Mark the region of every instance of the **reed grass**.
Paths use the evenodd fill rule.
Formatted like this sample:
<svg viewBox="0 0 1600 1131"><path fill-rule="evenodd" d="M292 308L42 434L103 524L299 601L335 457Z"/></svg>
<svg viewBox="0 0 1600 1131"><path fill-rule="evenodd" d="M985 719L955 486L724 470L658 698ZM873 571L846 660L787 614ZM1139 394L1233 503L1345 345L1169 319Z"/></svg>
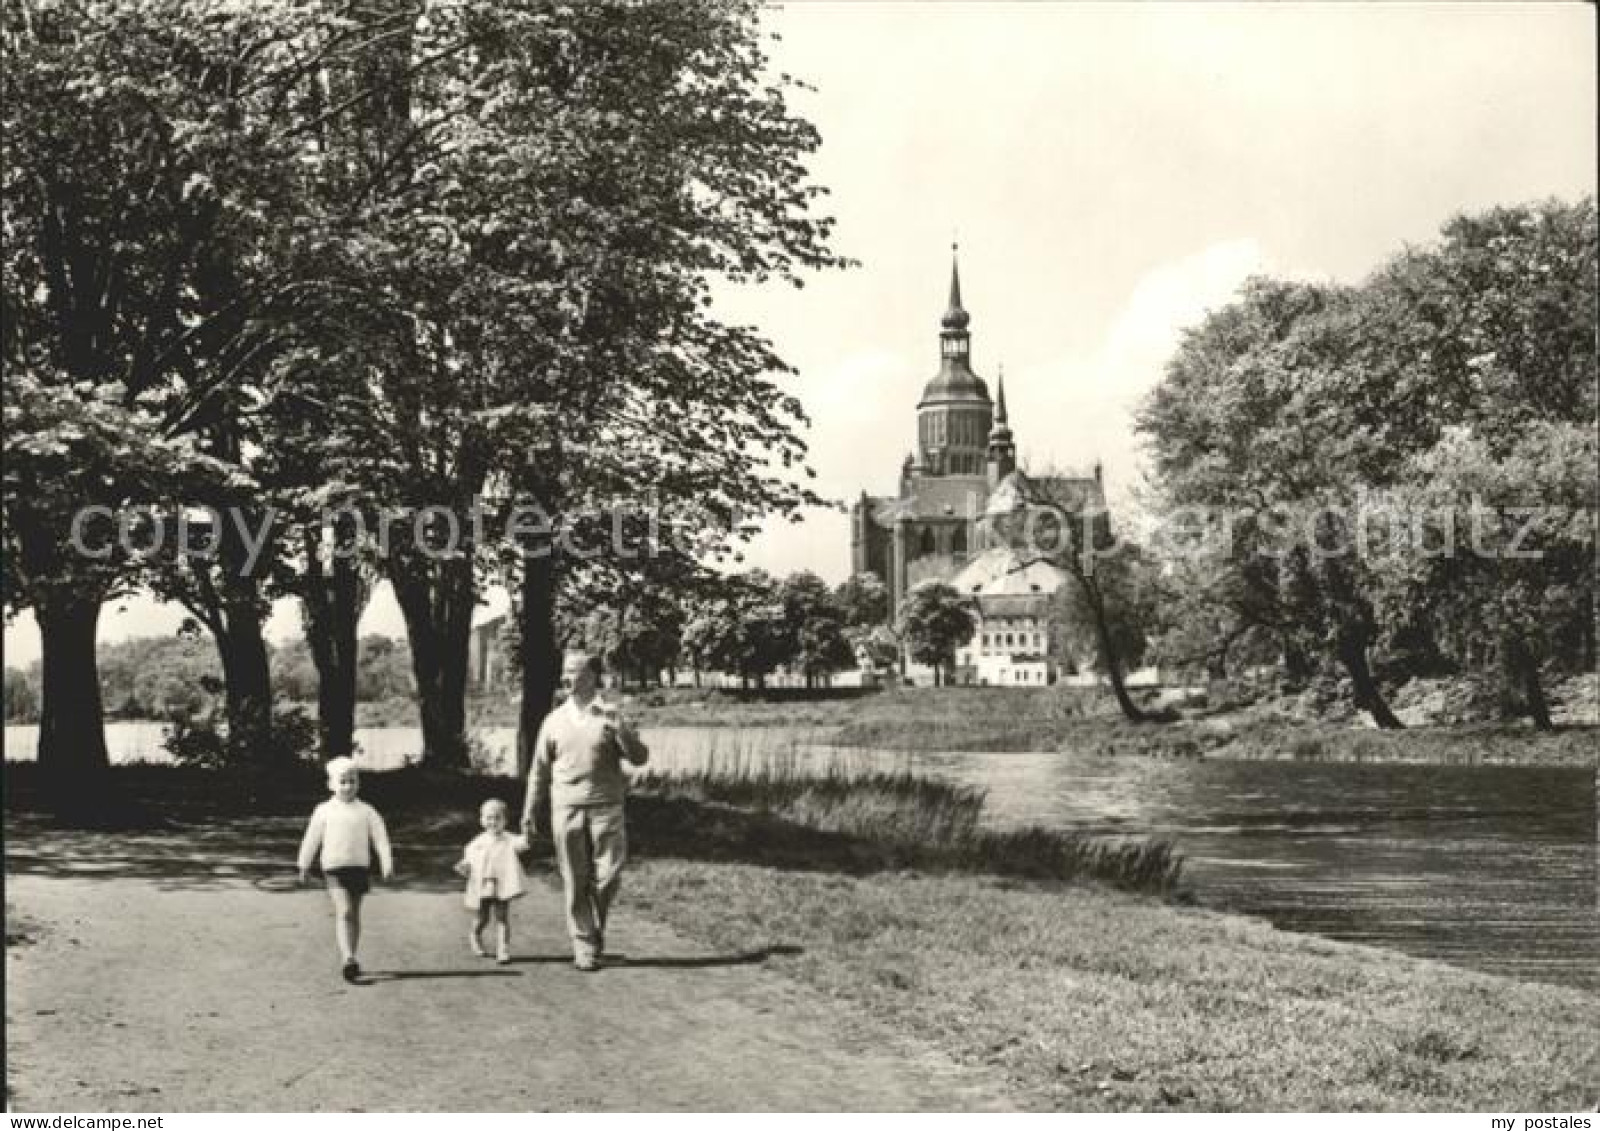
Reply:
<svg viewBox="0 0 1600 1131"><path fill-rule="evenodd" d="M1414 727L1399 731L1380 731L1289 723L1261 722L1212 740L1209 756L1235 760L1290 760L1303 762L1377 764L1420 763L1451 766L1521 764L1555 766L1600 766L1600 727L1576 726L1541 733L1528 726L1509 724L1484 724L1443 727Z"/></svg>
<svg viewBox="0 0 1600 1131"><path fill-rule="evenodd" d="M858 862L863 853L881 867L979 873L1058 883L1100 883L1126 890L1165 895L1178 893L1183 859L1165 839L1140 837L1108 837L1037 827L1001 831L983 826L985 790L916 774L907 766L886 770L853 758L848 751L835 751L821 765L796 743L761 755L745 747L709 751L704 762L689 769L649 772L634 780L636 793L658 801L727 807L768 817L805 829L846 838Z"/></svg>

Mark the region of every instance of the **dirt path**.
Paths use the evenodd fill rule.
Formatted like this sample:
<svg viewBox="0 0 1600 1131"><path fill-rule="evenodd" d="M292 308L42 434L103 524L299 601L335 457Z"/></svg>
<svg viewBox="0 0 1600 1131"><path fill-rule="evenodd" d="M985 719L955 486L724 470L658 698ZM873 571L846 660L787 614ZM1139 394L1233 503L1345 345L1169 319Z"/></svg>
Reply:
<svg viewBox="0 0 1600 1131"><path fill-rule="evenodd" d="M555 891L539 884L515 909L515 964L502 968L468 955L458 898L441 892L381 891L368 902L362 956L368 979L348 986L337 975L326 896L319 890L263 890L244 880L195 890L132 877L84 878L8 875L6 899L33 941L7 946L7 1070L13 1111L360 1110L960 1110L1005 1108L1001 1082L961 1067L780 976L781 954L715 955L622 907L612 930L619 963L590 976L571 969Z"/></svg>

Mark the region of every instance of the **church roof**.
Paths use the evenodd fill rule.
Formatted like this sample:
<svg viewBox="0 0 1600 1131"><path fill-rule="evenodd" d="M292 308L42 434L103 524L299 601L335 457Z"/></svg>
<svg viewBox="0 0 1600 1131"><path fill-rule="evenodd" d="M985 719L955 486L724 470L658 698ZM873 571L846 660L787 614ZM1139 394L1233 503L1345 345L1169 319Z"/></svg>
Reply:
<svg viewBox="0 0 1600 1131"><path fill-rule="evenodd" d="M1070 511L1105 510L1105 498L1102 483L1093 477L1055 476L1041 478L1034 481L1044 498Z"/></svg>
<svg viewBox="0 0 1600 1131"><path fill-rule="evenodd" d="M978 597L985 608L990 598L1011 597L1047 597L1057 591L1067 580L1066 571L1036 556L1026 557L1011 547L994 547L974 557L951 579L950 584L963 595Z"/></svg>
<svg viewBox="0 0 1600 1131"><path fill-rule="evenodd" d="M1093 477L1056 476L1032 478L1017 469L1003 478L990 496L984 513L986 517L996 517L1024 510L1031 504L1056 507L1071 513L1104 509L1105 501L1101 482Z"/></svg>
<svg viewBox="0 0 1600 1131"><path fill-rule="evenodd" d="M875 497L871 499L871 512L879 525L890 528L898 518L923 520L944 519L965 521L982 514L988 490L986 478L980 475L965 476L944 476L913 480L905 497Z"/></svg>
<svg viewBox="0 0 1600 1131"><path fill-rule="evenodd" d="M917 408L922 408L931 404L967 401L986 405L991 403L986 383L974 373L963 358L945 358L938 373L925 386Z"/></svg>

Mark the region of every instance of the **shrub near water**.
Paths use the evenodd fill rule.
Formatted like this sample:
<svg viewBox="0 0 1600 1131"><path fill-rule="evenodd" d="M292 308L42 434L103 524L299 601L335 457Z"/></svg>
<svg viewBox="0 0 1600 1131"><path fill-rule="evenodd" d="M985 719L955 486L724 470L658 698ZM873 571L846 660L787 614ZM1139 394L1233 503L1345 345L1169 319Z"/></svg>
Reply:
<svg viewBox="0 0 1600 1131"><path fill-rule="evenodd" d="M985 791L915 774L907 769L860 772L841 757L816 770L808 766L797 749L759 758L741 750L730 756L713 755L703 767L689 771L643 774L634 783L641 796L716 805L767 815L805 828L847 837L855 849L868 849L880 868L915 868L986 873L1055 882L1096 881L1123 889L1165 894L1177 890L1182 860L1167 841L1148 838L1109 838L1033 827L1005 832L981 828Z"/></svg>

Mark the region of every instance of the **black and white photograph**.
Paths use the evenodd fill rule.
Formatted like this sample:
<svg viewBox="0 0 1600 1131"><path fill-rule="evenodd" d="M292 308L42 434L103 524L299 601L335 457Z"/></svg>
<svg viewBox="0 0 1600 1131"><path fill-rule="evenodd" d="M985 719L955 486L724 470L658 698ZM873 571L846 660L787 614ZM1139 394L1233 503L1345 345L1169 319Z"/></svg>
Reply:
<svg viewBox="0 0 1600 1131"><path fill-rule="evenodd" d="M1457 1113L1481 1131L1594 1131L1600 1110L1600 727L1597 10L1591 3L813 0L0 0L0 362L3 373L5 1103L12 1120L120 1114L128 1130L187 1113Z"/></svg>

